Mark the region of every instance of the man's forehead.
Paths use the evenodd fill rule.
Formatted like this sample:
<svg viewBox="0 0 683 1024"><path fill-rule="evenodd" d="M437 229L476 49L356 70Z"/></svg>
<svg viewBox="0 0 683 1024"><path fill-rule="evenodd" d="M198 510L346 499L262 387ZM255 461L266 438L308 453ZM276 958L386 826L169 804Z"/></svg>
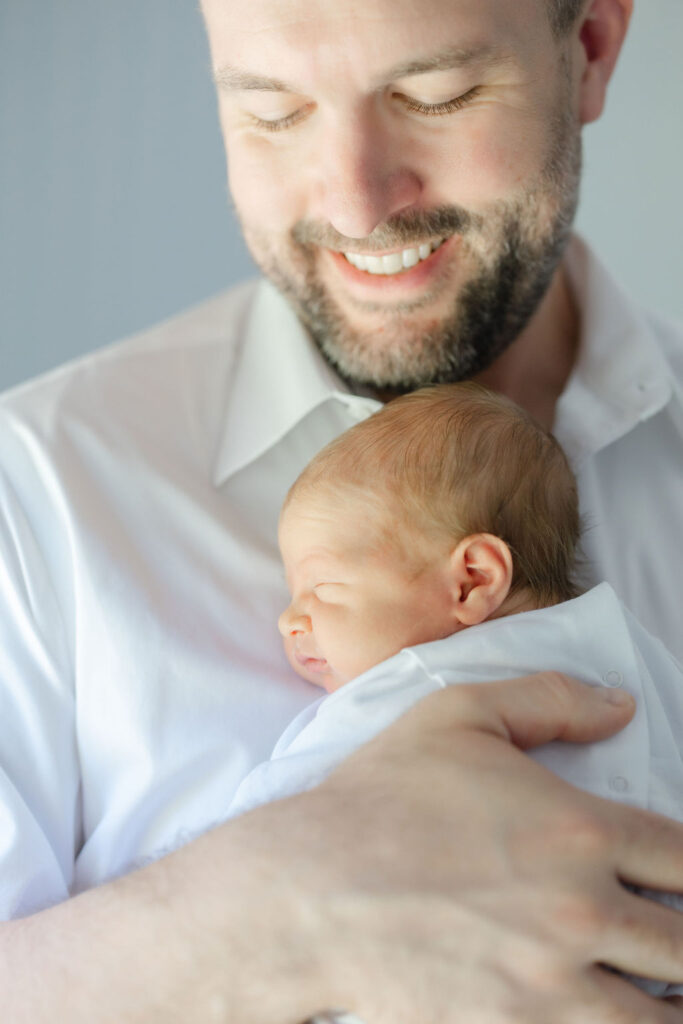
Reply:
<svg viewBox="0 0 683 1024"><path fill-rule="evenodd" d="M441 43L466 46L485 45L540 28L538 15L543 14L547 0L318 0L312 5L309 0L250 0L246 6L242 0L201 0L214 56L219 58L221 50L237 55L245 45L250 56L261 47L265 58L280 46L292 53L305 52L306 46L329 47L340 52L360 41L381 59L388 45L414 40L416 46L440 39Z"/></svg>

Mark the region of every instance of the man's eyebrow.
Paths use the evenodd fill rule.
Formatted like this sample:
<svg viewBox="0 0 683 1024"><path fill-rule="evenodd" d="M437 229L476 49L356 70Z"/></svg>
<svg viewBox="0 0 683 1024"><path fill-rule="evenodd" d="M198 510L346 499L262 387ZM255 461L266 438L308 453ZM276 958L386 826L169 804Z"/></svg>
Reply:
<svg viewBox="0 0 683 1024"><path fill-rule="evenodd" d="M496 47L487 44L468 48L452 47L428 56L399 63L392 68L376 83L377 87L394 80L436 72L461 68L473 65L490 67L510 61L510 55ZM227 91L252 91L285 92L302 95L306 90L278 79L251 72L225 63L214 71L214 78L218 87Z"/></svg>
<svg viewBox="0 0 683 1024"><path fill-rule="evenodd" d="M392 68L386 77L387 81L447 70L459 69L473 65L491 67L507 62L512 58L509 53L499 48L488 44L468 48L456 47L451 47L426 57L400 63Z"/></svg>
<svg viewBox="0 0 683 1024"><path fill-rule="evenodd" d="M257 91L290 92L295 93L299 91L296 87L285 83L280 80L256 74L228 65L223 65L214 71L214 78L218 87L227 91Z"/></svg>

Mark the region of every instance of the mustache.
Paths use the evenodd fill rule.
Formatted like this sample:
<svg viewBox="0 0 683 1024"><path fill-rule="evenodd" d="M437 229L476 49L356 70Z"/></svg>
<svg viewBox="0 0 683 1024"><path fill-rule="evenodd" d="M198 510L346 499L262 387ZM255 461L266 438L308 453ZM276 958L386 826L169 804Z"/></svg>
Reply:
<svg viewBox="0 0 683 1024"><path fill-rule="evenodd" d="M429 211L412 211L405 214L400 214L374 229L372 234L363 239L350 238L339 233L331 225L311 220L300 220L293 227L292 236L302 246L318 246L341 252L362 249L366 254L394 247L406 248L430 238L445 237L455 234L464 235L473 230L481 229L483 218L460 207L452 206L442 206Z"/></svg>

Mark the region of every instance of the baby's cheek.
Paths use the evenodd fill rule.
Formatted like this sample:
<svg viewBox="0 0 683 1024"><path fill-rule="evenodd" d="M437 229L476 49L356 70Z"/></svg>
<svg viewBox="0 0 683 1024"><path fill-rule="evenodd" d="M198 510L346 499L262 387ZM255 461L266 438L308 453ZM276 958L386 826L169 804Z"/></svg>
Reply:
<svg viewBox="0 0 683 1024"><path fill-rule="evenodd" d="M295 638L291 636L283 637L283 646L285 654L290 665L297 675L306 681L315 685L327 689L331 689L326 684L325 680L319 673L315 673L306 669L297 659L295 655Z"/></svg>
<svg viewBox="0 0 683 1024"><path fill-rule="evenodd" d="M289 634L282 638L283 648L288 661L293 667L295 666L294 655L294 638Z"/></svg>
<svg viewBox="0 0 683 1024"><path fill-rule="evenodd" d="M295 640L293 636L289 635L283 638L283 646L286 657L293 670L301 677L307 679L308 677L305 673L303 667L297 660L295 656Z"/></svg>

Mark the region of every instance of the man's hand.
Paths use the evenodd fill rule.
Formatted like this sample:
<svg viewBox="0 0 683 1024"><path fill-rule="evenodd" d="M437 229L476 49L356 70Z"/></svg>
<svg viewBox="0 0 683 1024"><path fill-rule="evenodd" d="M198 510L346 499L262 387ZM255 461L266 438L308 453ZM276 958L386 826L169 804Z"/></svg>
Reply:
<svg viewBox="0 0 683 1024"><path fill-rule="evenodd" d="M372 1024L681 1024L680 1008L650 998L599 964L671 981L683 981L683 915L627 891L619 882L683 890L683 825L580 793L519 751L558 737L569 741L595 740L619 730L631 718L632 706L612 703L616 691L596 691L549 673L506 683L449 688L428 698L347 761L316 790L248 812L152 866L33 917L0 927L0 990L3 996L3 1024L134 1024L205 1024L295 1024L331 1007L348 1010Z"/></svg>
<svg viewBox="0 0 683 1024"><path fill-rule="evenodd" d="M587 742L619 730L632 715L633 702L615 703L615 691L592 690L550 673L499 685L449 688L428 698L349 760L305 801L318 802L317 829L293 827L303 840L300 860L320 888L317 904L325 908L318 948L326 950L331 1005L353 1012L369 1024L412 1024L416 1021L525 1024L680 1021L680 1012L671 1003L653 1000L602 965L670 981L683 981L683 916L625 890L619 880L656 888L683 890L683 827L656 816L579 793L518 751L556 739Z"/></svg>

